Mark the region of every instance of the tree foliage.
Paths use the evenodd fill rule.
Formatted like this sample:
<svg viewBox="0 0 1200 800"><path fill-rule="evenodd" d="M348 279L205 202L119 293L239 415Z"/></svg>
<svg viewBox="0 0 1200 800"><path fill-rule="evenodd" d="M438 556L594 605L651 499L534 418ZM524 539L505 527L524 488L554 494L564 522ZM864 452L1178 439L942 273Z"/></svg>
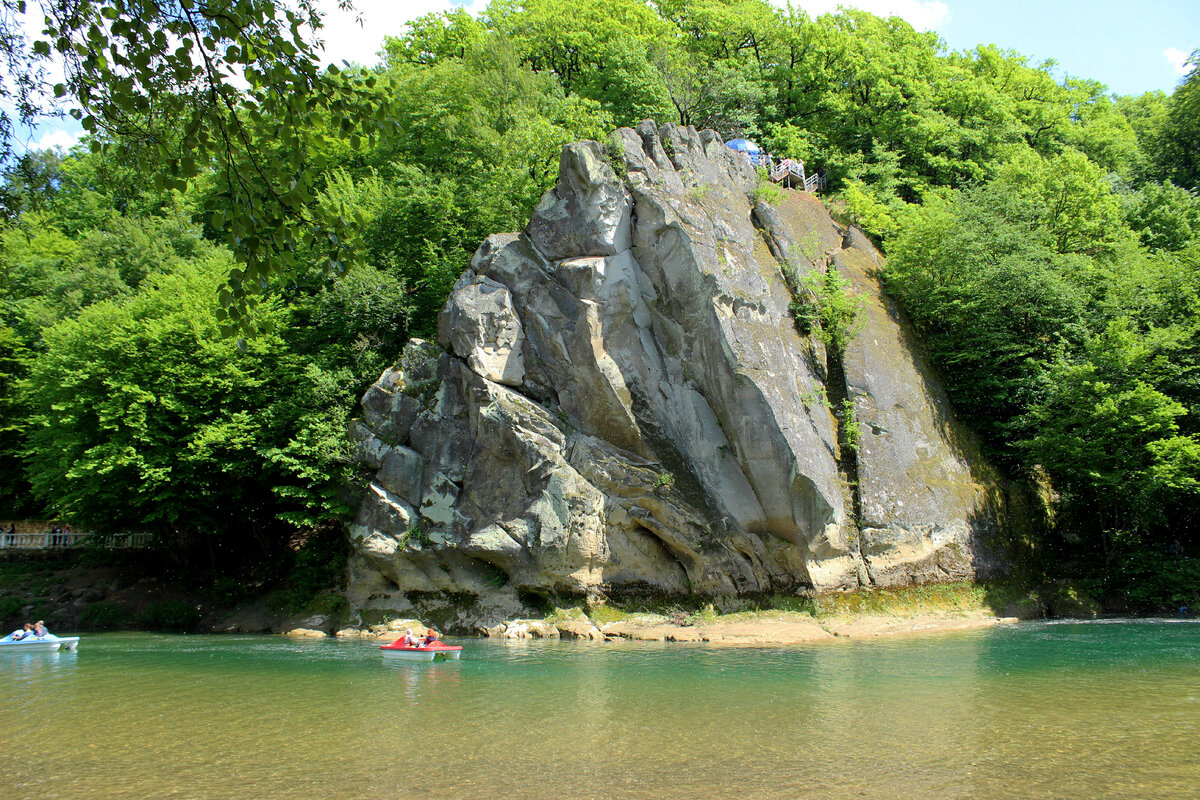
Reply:
<svg viewBox="0 0 1200 800"><path fill-rule="evenodd" d="M864 297L851 293L851 283L843 278L837 270L832 268L825 271L808 273L800 280L801 290L800 298L791 304L791 311L799 329L805 335L812 333L828 348L840 358L850 341L860 330L864 322L862 315Z"/></svg>
<svg viewBox="0 0 1200 800"><path fill-rule="evenodd" d="M319 16L310 0L94 0L84 3L41 2L45 33L27 42L13 25L21 0L0 0L0 52L12 66L0 82L10 123L61 95L90 133L85 146L71 153L31 153L5 161L0 191L0 464L7 503L174 535L280 541L292 527L317 527L344 512L340 490L350 480L343 432L356 398L413 334L431 335L447 292L487 233L519 229L556 176L561 145L651 117L748 137L823 172L834 202L886 248L885 283L917 328L953 399L1008 470L1048 475L1058 494L1062 527L1106 568L1141 575L1137 553L1177 535L1194 540L1200 396L1200 207L1196 161L1200 68L1195 64L1175 92L1116 98L1094 80L1058 77L1055 67L988 44L960 53L902 21L850 10L813 17L760 0L496 0L477 18L462 9L423 17L386 40L383 64L373 69L319 67ZM855 326L856 301L830 272L811 281L797 315L838 349ZM60 87L46 81L54 58L66 65ZM223 333L254 328L261 328L237 348Z"/></svg>
<svg viewBox="0 0 1200 800"><path fill-rule="evenodd" d="M1156 162L1160 175L1189 190L1200 192L1200 50L1195 50L1187 61L1188 72L1179 88L1171 96L1158 136Z"/></svg>
<svg viewBox="0 0 1200 800"><path fill-rule="evenodd" d="M346 220L324 216L310 202L323 161L325 139L346 136L354 147L388 128L388 94L374 91L377 77L360 71L320 67L317 50L320 16L312 0L292 4L268 0L91 0L79 3L38 2L44 22L39 36L27 42L18 22L27 9L26 0L2 0L0 50L18 70L0 83L0 97L17 101L20 117L28 122L47 109L40 102L52 98L73 103L68 110L91 136L91 149L128 164L160 192L184 189L201 174L210 172L218 178L212 221L241 261L231 270L221 314L235 324L248 322L248 297L268 287L272 277L297 272L296 248L319 249L333 269L341 268L340 232ZM8 155L11 142L11 119L3 118L0 139ZM62 66L63 81L48 87L49 65Z"/></svg>

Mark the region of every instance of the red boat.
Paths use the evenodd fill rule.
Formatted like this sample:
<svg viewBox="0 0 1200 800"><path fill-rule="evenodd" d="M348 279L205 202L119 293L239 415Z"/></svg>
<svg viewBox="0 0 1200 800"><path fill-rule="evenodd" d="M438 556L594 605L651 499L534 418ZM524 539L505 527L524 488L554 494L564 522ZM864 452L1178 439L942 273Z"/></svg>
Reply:
<svg viewBox="0 0 1200 800"><path fill-rule="evenodd" d="M417 647L404 646L401 639L379 647L385 659L396 660L432 661L439 660L459 660L462 649L462 646L447 645L439 640L423 646Z"/></svg>

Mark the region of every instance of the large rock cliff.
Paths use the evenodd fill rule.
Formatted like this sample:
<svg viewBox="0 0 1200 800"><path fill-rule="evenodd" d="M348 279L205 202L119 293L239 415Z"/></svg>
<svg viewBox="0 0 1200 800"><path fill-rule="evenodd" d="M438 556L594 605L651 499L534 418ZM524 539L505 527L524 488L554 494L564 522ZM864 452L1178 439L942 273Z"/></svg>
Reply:
<svg viewBox="0 0 1200 800"><path fill-rule="evenodd" d="M352 432L362 458L376 471L352 529L350 601L357 608L432 613L452 627L468 628L527 613L550 597L613 598L637 594L724 596L831 590L973 577L992 568L988 544L999 528L995 484L956 421L903 321L876 281L880 256L864 235L837 227L816 197L796 191L773 192L766 203L755 170L712 132L646 123L618 131L607 145L584 141L563 148L558 184L543 197L524 233L492 235L481 245L441 312L437 343L414 340L365 396ZM818 341L797 332L789 308L806 272L835 268L865 299L863 325L843 354L827 353Z"/></svg>

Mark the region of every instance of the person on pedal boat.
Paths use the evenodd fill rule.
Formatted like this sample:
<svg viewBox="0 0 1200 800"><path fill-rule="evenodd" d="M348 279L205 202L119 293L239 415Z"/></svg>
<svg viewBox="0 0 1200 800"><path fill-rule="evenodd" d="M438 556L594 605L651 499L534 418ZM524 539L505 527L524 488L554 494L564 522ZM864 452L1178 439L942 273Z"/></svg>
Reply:
<svg viewBox="0 0 1200 800"><path fill-rule="evenodd" d="M33 637L33 632L32 627L29 623L25 623L23 628L16 629L5 638L8 641L12 641L14 642Z"/></svg>

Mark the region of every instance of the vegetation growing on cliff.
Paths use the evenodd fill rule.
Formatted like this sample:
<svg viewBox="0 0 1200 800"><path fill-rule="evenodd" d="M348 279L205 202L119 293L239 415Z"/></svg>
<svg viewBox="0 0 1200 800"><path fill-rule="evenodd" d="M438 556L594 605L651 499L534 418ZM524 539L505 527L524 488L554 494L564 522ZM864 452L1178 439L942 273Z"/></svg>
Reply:
<svg viewBox="0 0 1200 800"><path fill-rule="evenodd" d="M814 335L840 358L852 338L862 327L862 313L863 298L850 292L849 282L842 278L836 269L830 268L822 272L808 273L799 280L801 294L790 306L793 317L801 333Z"/></svg>
<svg viewBox="0 0 1200 800"><path fill-rule="evenodd" d="M328 74L312 71L302 42L291 71L221 95L242 138L226 153L210 143L176 160L217 118L187 116L193 83L154 87L164 104L156 126L198 121L165 157L113 115L150 113L119 92L87 110L97 121L87 145L68 154L32 153L7 161L0 202L0 504L19 514L66 514L81 524L154 529L165 537L279 545L293 526L310 526L345 513L344 485L352 477L341 432L357 397L413 334L429 335L449 288L485 234L519 228L556 174L560 144L652 117L754 138L776 153L820 166L853 215L888 251L887 284L919 329L955 400L1014 474L1043 467L1061 498L1060 528L1044 549L1121 589L1169 541L1200 548L1195 515L1200 467L1198 364L1200 325L1200 58L1175 93L1115 98L1093 80L1066 78L992 45L956 53L902 21L850 10L813 19L757 0L540 0L518 3L496 0L479 20L461 11L423 18L388 41L382 67ZM231 309L252 314L260 332L237 347L222 334ZM162 19L131 20L125 4L97 3L140 40ZM803 311L833 337L846 314L827 303ZM267 208L272 180L290 171L301 178ZM282 7L254 1L252 22L269 27ZM234 284L272 290L250 306L227 290ZM236 31L215 31L234 45L233 63L254 63ZM272 165L266 181L237 179L255 160ZM295 221L312 220L321 237L302 236ZM80 81L108 79L86 63ZM383 110L374 124L359 115L367 107Z"/></svg>

